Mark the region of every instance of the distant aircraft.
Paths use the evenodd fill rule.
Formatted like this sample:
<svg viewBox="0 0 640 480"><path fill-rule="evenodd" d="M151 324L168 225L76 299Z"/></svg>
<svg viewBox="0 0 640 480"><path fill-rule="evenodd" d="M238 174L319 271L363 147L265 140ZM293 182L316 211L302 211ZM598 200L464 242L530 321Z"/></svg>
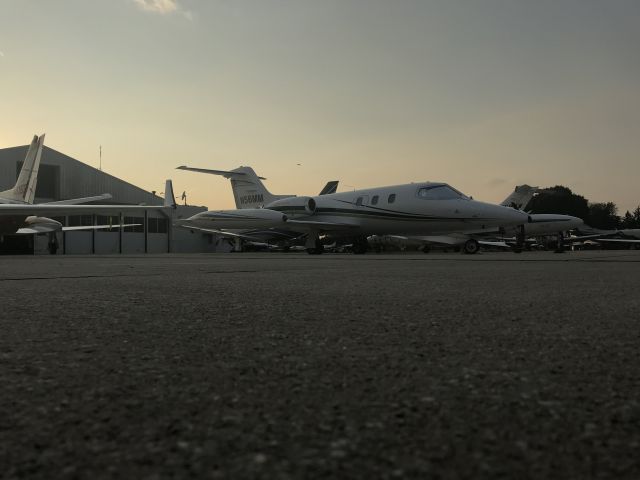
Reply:
<svg viewBox="0 0 640 480"><path fill-rule="evenodd" d="M539 187L532 187L528 185L524 184L525 185L516 186L513 192L504 200L499 205L515 208L519 210L523 210L531 200L535 194L540 191Z"/></svg>
<svg viewBox="0 0 640 480"><path fill-rule="evenodd" d="M578 228L579 236L574 237L574 241L583 241L587 240L599 243L600 244L618 244L627 245L633 249L640 249L640 229L601 230L589 228Z"/></svg>

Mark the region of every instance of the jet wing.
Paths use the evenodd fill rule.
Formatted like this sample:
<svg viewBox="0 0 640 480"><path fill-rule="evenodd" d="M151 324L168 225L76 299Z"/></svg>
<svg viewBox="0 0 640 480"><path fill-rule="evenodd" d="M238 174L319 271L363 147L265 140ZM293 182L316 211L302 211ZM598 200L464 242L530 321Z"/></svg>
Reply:
<svg viewBox="0 0 640 480"><path fill-rule="evenodd" d="M115 224L113 225L104 225L82 226L63 227L60 229L53 228L49 225L35 225L33 226L20 228L15 233L20 235L29 234L35 234L48 233L61 230L66 232L67 231L95 230L100 229L116 229L142 225L140 224Z"/></svg>
<svg viewBox="0 0 640 480"><path fill-rule="evenodd" d="M168 208L160 205L153 206L145 205L75 205L55 204L51 205L47 204L0 204L0 215L11 215L15 214L34 215L50 215L55 216L64 215L101 214L112 214L120 212L147 210L160 210Z"/></svg>
<svg viewBox="0 0 640 480"><path fill-rule="evenodd" d="M288 219L285 224L290 224L293 226L299 226L319 229L322 230L335 230L344 229L359 228L359 225L347 223L337 222L320 221L306 220L294 220Z"/></svg>
<svg viewBox="0 0 640 480"><path fill-rule="evenodd" d="M112 198L111 194L106 193L101 195L89 197L84 197L65 200L55 201L51 202L47 202L37 205L73 205L82 204L94 201L108 200Z"/></svg>
<svg viewBox="0 0 640 480"><path fill-rule="evenodd" d="M190 230L196 231L218 235L223 237L234 238L238 238L247 240L260 242L262 240L256 237L241 233L222 230L204 228L186 225L187 224L177 224L177 226Z"/></svg>
<svg viewBox="0 0 640 480"><path fill-rule="evenodd" d="M479 240L478 242L480 245L487 246L496 247L507 248L511 248L514 246L504 241L491 241Z"/></svg>
<svg viewBox="0 0 640 480"><path fill-rule="evenodd" d="M594 238L593 240L597 242L612 243L632 243L630 244L640 243L640 239L635 239L605 238Z"/></svg>

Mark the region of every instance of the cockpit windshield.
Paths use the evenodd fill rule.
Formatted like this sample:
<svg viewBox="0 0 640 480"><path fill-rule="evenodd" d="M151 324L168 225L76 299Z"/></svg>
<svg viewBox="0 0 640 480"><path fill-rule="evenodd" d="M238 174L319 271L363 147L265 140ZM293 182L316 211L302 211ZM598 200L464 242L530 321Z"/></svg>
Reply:
<svg viewBox="0 0 640 480"><path fill-rule="evenodd" d="M433 185L422 187L418 190L418 197L427 200L444 200L465 199L469 199L465 195L446 184L436 184L438 185Z"/></svg>

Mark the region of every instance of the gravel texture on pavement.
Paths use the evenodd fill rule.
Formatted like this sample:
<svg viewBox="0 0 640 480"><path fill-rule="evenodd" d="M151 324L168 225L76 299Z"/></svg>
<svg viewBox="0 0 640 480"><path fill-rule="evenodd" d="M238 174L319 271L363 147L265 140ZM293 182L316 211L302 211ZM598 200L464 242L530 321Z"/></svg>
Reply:
<svg viewBox="0 0 640 480"><path fill-rule="evenodd" d="M519 478L640 478L640 251L541 253L370 255L243 254L70 257L0 257L0 478L150 478L312 478Z"/></svg>

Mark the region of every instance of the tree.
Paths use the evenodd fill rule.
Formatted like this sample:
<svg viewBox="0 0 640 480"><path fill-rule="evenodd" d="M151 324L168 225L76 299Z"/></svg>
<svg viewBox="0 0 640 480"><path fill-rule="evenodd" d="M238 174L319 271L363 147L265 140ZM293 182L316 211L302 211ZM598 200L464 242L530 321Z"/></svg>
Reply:
<svg viewBox="0 0 640 480"><path fill-rule="evenodd" d="M604 203L595 203L589 204L589 217L587 222L591 227L610 230L619 228L620 223L620 219L617 215L617 206L612 202L608 202Z"/></svg>
<svg viewBox="0 0 640 480"><path fill-rule="evenodd" d="M581 218L586 221L589 217L589 207L587 199L579 195L574 194L569 188L562 186L556 186L551 188L547 188L543 190L528 203L526 210L532 213L539 213L562 214L575 216Z"/></svg>
<svg viewBox="0 0 640 480"><path fill-rule="evenodd" d="M632 214L628 211L626 211L625 215L622 217L621 222L621 227L627 229L632 228L636 228L636 223L633 214Z"/></svg>

